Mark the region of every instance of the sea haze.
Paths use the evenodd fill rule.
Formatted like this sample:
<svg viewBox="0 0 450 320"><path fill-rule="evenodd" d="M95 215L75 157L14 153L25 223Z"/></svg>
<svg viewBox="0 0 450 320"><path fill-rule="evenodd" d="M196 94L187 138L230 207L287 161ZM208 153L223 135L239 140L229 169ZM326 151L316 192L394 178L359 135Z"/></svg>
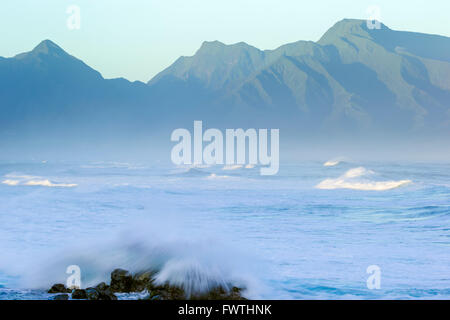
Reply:
<svg viewBox="0 0 450 320"><path fill-rule="evenodd" d="M192 57L181 57L147 83L130 82L125 79L104 79L102 75L49 40L43 41L31 51L9 58L0 58L0 139L1 158L10 160L48 158L68 160L115 159L119 157L168 160L170 135L175 128L191 128L194 120L201 120L208 128L280 128L280 141L283 157L299 158L307 153L327 157L343 154L358 157L391 159L449 160L450 108L450 38L441 36L392 30L383 24L377 29L368 29L366 21L345 19L332 26L317 42L299 41L284 45L274 50L260 50L243 42L227 45L217 41L205 42Z"/></svg>

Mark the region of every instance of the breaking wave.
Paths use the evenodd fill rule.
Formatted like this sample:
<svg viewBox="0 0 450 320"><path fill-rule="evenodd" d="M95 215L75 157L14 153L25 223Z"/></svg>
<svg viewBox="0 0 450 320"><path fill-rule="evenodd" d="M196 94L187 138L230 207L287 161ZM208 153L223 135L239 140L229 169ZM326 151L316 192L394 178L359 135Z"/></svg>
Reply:
<svg viewBox="0 0 450 320"><path fill-rule="evenodd" d="M337 160L330 160L326 162L323 165L326 167L334 166L338 165L341 161Z"/></svg>
<svg viewBox="0 0 450 320"><path fill-rule="evenodd" d="M181 225L181 221L166 221L162 220L157 221L139 221L134 225L124 229L120 233L105 239L103 235L98 238L86 239L75 247L55 252L32 263L28 262L22 265L35 265L35 269L18 270L22 275L22 286L28 288L45 289L56 283L64 283L68 276L65 272L68 266L76 265L80 266L82 277L82 287L92 286L102 281L109 282L111 271L117 268L123 268L133 273L151 270L156 271L155 282L161 284L167 283L183 287L187 294L206 292L218 286L231 289L231 286L238 286L245 289L246 297L259 297L264 287L256 276L261 268L261 263L256 261L244 250L228 245L226 238L204 232L197 232L191 228Z"/></svg>
<svg viewBox="0 0 450 320"><path fill-rule="evenodd" d="M2 181L2 184L13 186L33 186L54 187L69 188L78 186L76 184L60 183L53 182L48 179L33 176L8 174L4 176L6 179Z"/></svg>
<svg viewBox="0 0 450 320"><path fill-rule="evenodd" d="M243 165L227 165L223 167L222 170L235 170L243 168Z"/></svg>
<svg viewBox="0 0 450 320"><path fill-rule="evenodd" d="M411 180L403 180L375 181L361 178L366 176L373 175L374 172L363 167L357 167L349 170L339 177L334 179L326 179L319 183L316 187L318 189L348 189L370 191L381 191L393 189L398 187L403 186L412 182Z"/></svg>
<svg viewBox="0 0 450 320"><path fill-rule="evenodd" d="M342 157L337 158L326 161L323 165L323 166L328 167L336 166L344 162L346 160Z"/></svg>

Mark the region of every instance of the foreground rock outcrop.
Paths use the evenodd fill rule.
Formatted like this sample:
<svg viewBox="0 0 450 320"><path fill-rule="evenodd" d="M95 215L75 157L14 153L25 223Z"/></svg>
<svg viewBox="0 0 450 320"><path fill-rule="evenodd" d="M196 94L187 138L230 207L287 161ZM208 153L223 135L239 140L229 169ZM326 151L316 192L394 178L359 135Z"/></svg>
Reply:
<svg viewBox="0 0 450 320"><path fill-rule="evenodd" d="M97 286L84 289L77 288L73 289L66 288L64 284L54 284L48 291L48 293L60 293L52 298L55 300L68 300L70 296L66 293L71 293L71 299L100 300L118 300L116 293L147 293L143 300L243 300L247 300L241 295L242 289L231 285L226 288L221 286L217 286L206 292L192 293L188 293L181 287L168 284L156 284L154 278L156 272L150 271L140 272L132 275L129 271L122 269L115 269L111 274L110 286L104 282L99 283Z"/></svg>

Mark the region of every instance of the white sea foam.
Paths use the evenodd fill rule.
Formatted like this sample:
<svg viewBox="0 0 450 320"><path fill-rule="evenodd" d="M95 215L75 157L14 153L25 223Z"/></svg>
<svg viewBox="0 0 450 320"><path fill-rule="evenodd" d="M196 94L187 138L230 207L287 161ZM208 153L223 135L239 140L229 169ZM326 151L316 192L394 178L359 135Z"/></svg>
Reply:
<svg viewBox="0 0 450 320"><path fill-rule="evenodd" d="M32 263L27 263L37 267L18 270L22 276L22 286L29 288L49 288L53 283L64 282L67 277L65 273L67 266L75 264L80 267L82 275L82 287L92 286L102 281L109 281L110 272L116 268L122 268L134 273L139 271L152 270L157 271L155 281L160 284L167 283L183 287L188 294L205 292L219 285L224 287L239 286L246 289L245 296L252 298L258 298L263 288L256 275L259 271L261 264L243 250L233 248L227 245L228 241L213 234L209 235L206 231L199 232L182 224L180 217L177 221L167 221L163 219L156 221L139 221L123 230L117 235L109 239L103 234L96 239L85 239L82 243L71 249L67 248L62 252L55 252Z"/></svg>
<svg viewBox="0 0 450 320"><path fill-rule="evenodd" d="M227 165L223 167L222 170L235 170L243 168L243 165Z"/></svg>
<svg viewBox="0 0 450 320"><path fill-rule="evenodd" d="M337 160L330 160L326 162L323 165L327 167L339 165L338 164L341 162Z"/></svg>
<svg viewBox="0 0 450 320"><path fill-rule="evenodd" d="M366 168L362 167L359 167L348 170L343 176L345 178L355 178L363 176L370 175L374 174L375 173L371 170L367 170Z"/></svg>
<svg viewBox="0 0 450 320"><path fill-rule="evenodd" d="M208 179L226 179L231 177L224 175L218 175L214 173L210 174L207 178Z"/></svg>
<svg viewBox="0 0 450 320"><path fill-rule="evenodd" d="M361 177L372 175L374 174L374 172L363 167L357 167L349 170L339 177L337 178L326 179L319 183L316 187L318 189L351 189L355 190L376 191L381 191L393 189L408 184L412 182L411 180L401 180L379 181L375 181L364 179Z"/></svg>
<svg viewBox="0 0 450 320"><path fill-rule="evenodd" d="M70 184L58 183L54 183L47 179L43 179L45 180L33 180L27 181L22 185L29 186L35 186L54 187L61 187L68 188L75 187L78 185L76 184Z"/></svg>
<svg viewBox="0 0 450 320"><path fill-rule="evenodd" d="M5 179L7 180L3 180L2 183L8 185L12 186L16 186L21 182L18 180Z"/></svg>
<svg viewBox="0 0 450 320"><path fill-rule="evenodd" d="M340 164L346 160L342 157L340 157L338 158L333 159L326 161L323 165L323 166L328 167L336 166Z"/></svg>
<svg viewBox="0 0 450 320"><path fill-rule="evenodd" d="M2 181L2 184L13 186L35 186L63 188L69 188L76 187L78 184L68 183L59 183L53 182L48 179L40 177L27 175L8 174L4 176L6 179Z"/></svg>

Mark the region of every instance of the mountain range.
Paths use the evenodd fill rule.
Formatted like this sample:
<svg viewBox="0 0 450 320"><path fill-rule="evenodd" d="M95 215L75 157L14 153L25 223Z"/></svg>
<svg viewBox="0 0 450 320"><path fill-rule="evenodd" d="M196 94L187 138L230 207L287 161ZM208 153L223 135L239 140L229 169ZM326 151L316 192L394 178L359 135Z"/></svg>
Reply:
<svg viewBox="0 0 450 320"><path fill-rule="evenodd" d="M365 20L345 19L335 24L317 42L300 41L284 45L274 50L261 50L243 42L227 45L217 41L205 42L192 57L179 57L173 64L146 83L129 81L125 79L104 79L100 73L66 52L50 40L45 40L31 51L9 58L0 58L0 147L7 153L19 153L25 149L35 154L43 150L74 152L116 151L125 148L151 148L162 147L170 143L170 132L179 127L191 128L193 120L202 120L208 127L227 128L280 128L282 143L289 149L295 141L305 141L312 145L324 146L328 144L346 146L372 142L379 146L392 143L414 146L435 144L437 149L444 149L450 135L450 37L392 30L382 23L380 29L368 29Z"/></svg>

